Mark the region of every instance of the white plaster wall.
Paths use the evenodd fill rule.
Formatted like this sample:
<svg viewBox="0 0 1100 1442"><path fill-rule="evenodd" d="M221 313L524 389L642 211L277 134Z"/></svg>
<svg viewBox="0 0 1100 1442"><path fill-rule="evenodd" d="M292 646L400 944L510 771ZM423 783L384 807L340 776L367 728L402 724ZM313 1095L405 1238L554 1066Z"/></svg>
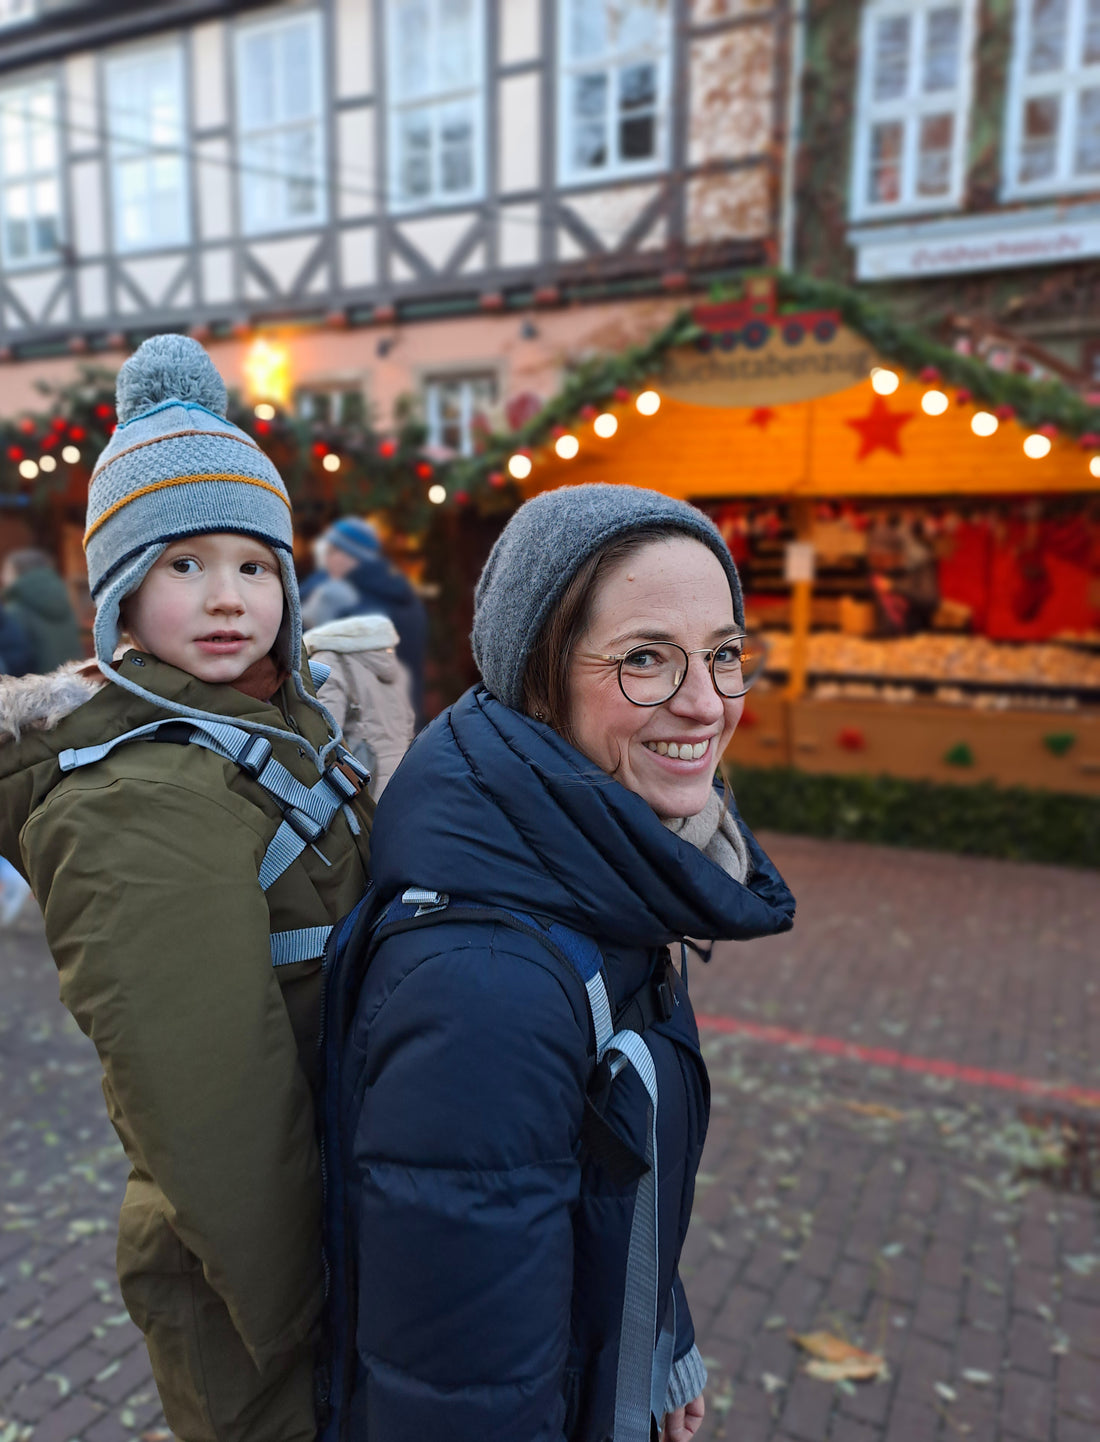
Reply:
<svg viewBox="0 0 1100 1442"><path fill-rule="evenodd" d="M537 189L538 184L540 135L539 114L540 75L533 73L507 78L500 82L499 99L498 152L499 184L503 193Z"/></svg>
<svg viewBox="0 0 1100 1442"><path fill-rule="evenodd" d="M210 129L226 125L228 118L225 65L226 55L226 40L224 23L215 21L197 26L192 30L192 89L193 125L200 129Z"/></svg>
<svg viewBox="0 0 1100 1442"><path fill-rule="evenodd" d="M372 51L371 14L369 0L336 0L334 13L335 27L336 89L338 98L351 98L368 95L372 92Z"/></svg>
<svg viewBox="0 0 1100 1442"><path fill-rule="evenodd" d="M769 230L769 197L768 174L762 166L745 171L717 173L692 179L687 186L686 222L688 243L693 244L730 239L751 239L766 235Z"/></svg>
<svg viewBox="0 0 1100 1442"><path fill-rule="evenodd" d="M401 232L435 270L442 270L476 219L476 212L463 212L457 214L404 223L401 227Z"/></svg>
<svg viewBox="0 0 1100 1442"><path fill-rule="evenodd" d="M337 119L337 212L343 219L373 215L377 208L378 177L375 160L374 110L371 106L339 112Z"/></svg>
<svg viewBox="0 0 1100 1442"><path fill-rule="evenodd" d="M233 229L232 195L229 139L222 137L213 137L196 144L196 172L199 218L199 233L204 240L222 239L231 236Z"/></svg>
<svg viewBox="0 0 1100 1442"><path fill-rule="evenodd" d="M539 53L540 23L540 0L500 0L499 9L500 20L499 43L500 64L506 65L518 63L537 58Z"/></svg>
<svg viewBox="0 0 1100 1442"><path fill-rule="evenodd" d="M219 304L233 299L233 277L232 254L228 249L214 249L203 251L201 269L203 301L207 304Z"/></svg>
<svg viewBox="0 0 1100 1442"><path fill-rule="evenodd" d="M499 212L498 249L499 264L506 267L522 267L535 265L539 259L539 210L537 204L518 204L501 207Z"/></svg>
<svg viewBox="0 0 1100 1442"><path fill-rule="evenodd" d="M102 163L97 159L74 162L70 168L70 178L73 212L70 218L72 242L78 256L101 255L105 248L103 197L101 179Z"/></svg>
<svg viewBox="0 0 1100 1442"><path fill-rule="evenodd" d="M377 276L377 238L373 225L346 230L341 233L339 242L340 268L339 284L346 289L374 286Z"/></svg>
<svg viewBox="0 0 1100 1442"><path fill-rule="evenodd" d="M746 27L694 41L691 46L690 92L689 163L694 167L715 160L740 158L765 151L770 143L773 111L775 32L771 23Z"/></svg>
<svg viewBox="0 0 1100 1442"><path fill-rule="evenodd" d="M68 56L64 64L62 104L68 127L68 147L71 155L99 150L99 125L97 99L97 76L94 56L85 53Z"/></svg>
<svg viewBox="0 0 1100 1442"><path fill-rule="evenodd" d="M104 266L98 264L80 267L78 291L80 315L86 319L92 319L102 316L106 311L106 276Z"/></svg>
<svg viewBox="0 0 1100 1442"><path fill-rule="evenodd" d="M599 190L569 195L566 203L593 231L607 250L613 250L619 247L626 232L661 188L659 184L651 183L619 189ZM660 219L653 226L664 237L664 222Z"/></svg>
<svg viewBox="0 0 1100 1442"><path fill-rule="evenodd" d="M693 0L691 11L693 24L702 24L729 19L737 19L752 15L765 13L773 10L773 0Z"/></svg>

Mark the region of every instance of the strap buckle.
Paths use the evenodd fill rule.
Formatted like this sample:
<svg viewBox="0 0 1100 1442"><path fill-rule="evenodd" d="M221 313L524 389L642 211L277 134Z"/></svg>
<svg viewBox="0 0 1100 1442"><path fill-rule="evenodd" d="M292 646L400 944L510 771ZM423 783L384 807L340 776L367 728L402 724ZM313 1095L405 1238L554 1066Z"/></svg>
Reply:
<svg viewBox="0 0 1100 1442"><path fill-rule="evenodd" d="M233 759L240 769L253 779L257 778L272 754L272 745L265 736L248 736L238 752Z"/></svg>
<svg viewBox="0 0 1100 1442"><path fill-rule="evenodd" d="M328 767L325 773L325 778L329 785L346 801L354 799L362 788L362 783L356 784L341 768L340 763L334 763Z"/></svg>
<svg viewBox="0 0 1100 1442"><path fill-rule="evenodd" d="M308 843L315 843L324 833L325 827L300 808L292 806L284 810L284 817L286 821L298 835Z"/></svg>

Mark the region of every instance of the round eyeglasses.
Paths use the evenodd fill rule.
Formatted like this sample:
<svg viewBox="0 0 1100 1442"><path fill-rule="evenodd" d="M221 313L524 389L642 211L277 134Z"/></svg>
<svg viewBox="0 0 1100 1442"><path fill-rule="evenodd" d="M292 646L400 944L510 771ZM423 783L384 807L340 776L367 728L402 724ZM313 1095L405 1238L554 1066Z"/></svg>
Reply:
<svg viewBox="0 0 1100 1442"><path fill-rule="evenodd" d="M767 644L759 637L737 632L712 648L689 651L678 644L664 641L643 642L622 654L586 653L590 658L617 663L619 686L625 698L637 706L656 706L668 701L678 692L687 676L690 656L703 655L716 693L724 699L734 699L745 694L763 669Z"/></svg>

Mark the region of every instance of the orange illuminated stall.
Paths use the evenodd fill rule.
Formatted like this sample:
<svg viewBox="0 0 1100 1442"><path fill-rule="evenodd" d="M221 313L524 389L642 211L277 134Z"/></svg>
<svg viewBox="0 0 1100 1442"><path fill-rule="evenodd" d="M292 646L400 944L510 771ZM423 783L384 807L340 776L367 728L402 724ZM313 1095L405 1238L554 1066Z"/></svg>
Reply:
<svg viewBox="0 0 1100 1442"><path fill-rule="evenodd" d="M700 309L701 336L670 353L648 391L578 420L530 457L527 494L564 484L600 481L641 485L693 501L714 513L736 556L748 506L769 513L785 557L783 596L746 593L774 642L766 683L753 692L734 746L735 760L754 765L790 764L822 772L866 771L953 781L982 780L1100 794L1100 437L1072 438L1050 426L1026 427L1004 406L997 413L931 374L907 375L830 312L776 314L771 282L763 281L741 303ZM874 603L844 594L844 566L826 586L821 573L831 546L851 546L851 575L861 543L897 508L934 538L938 581L951 592L924 633L884 638L873 621L886 597L878 580ZM974 549L978 532L993 538L983 552ZM970 595L980 579L984 601Z"/></svg>

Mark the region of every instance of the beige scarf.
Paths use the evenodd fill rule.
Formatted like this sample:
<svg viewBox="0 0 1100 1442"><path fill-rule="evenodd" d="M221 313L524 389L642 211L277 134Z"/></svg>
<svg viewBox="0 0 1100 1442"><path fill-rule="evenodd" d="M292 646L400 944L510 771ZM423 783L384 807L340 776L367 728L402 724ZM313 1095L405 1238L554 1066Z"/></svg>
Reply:
<svg viewBox="0 0 1100 1442"><path fill-rule="evenodd" d="M736 881L746 883L752 870L745 841L732 814L716 791L711 790L705 809L695 815L685 818L666 819L663 823L671 832L701 851Z"/></svg>

